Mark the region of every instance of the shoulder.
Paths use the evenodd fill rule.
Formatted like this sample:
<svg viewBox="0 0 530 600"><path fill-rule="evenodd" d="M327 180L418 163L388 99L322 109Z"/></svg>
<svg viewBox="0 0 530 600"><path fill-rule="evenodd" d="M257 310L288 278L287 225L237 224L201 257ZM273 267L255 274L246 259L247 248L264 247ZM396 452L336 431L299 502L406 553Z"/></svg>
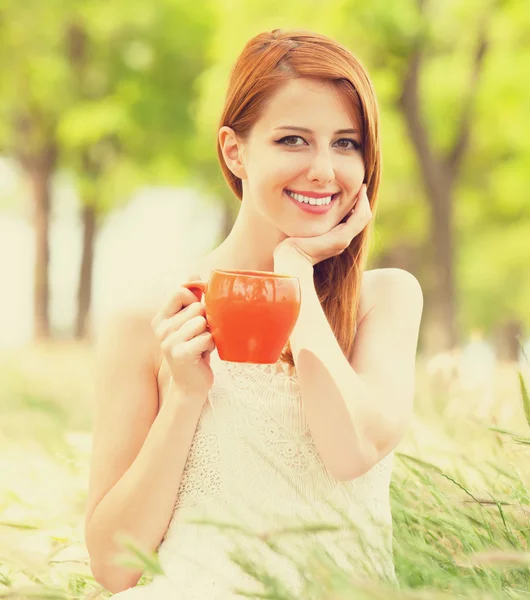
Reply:
<svg viewBox="0 0 530 600"><path fill-rule="evenodd" d="M149 328L154 317L170 300L184 282L190 279L190 268L172 268L162 273L152 274L147 277L140 277L120 295L114 294L105 300L101 315L95 331L97 337L110 328L115 328L137 330L145 330Z"/></svg>
<svg viewBox="0 0 530 600"><path fill-rule="evenodd" d="M360 321L375 308L390 308L392 312L404 310L411 314L421 314L423 307L423 294L421 286L416 277L408 271L397 268L383 268L363 272L359 310Z"/></svg>
<svg viewBox="0 0 530 600"><path fill-rule="evenodd" d="M104 356L114 355L114 361L122 360L141 361L150 366L157 372L160 366L161 356L160 347L152 326L152 322L156 315L170 300L177 291L181 283L188 279L184 273L180 273L173 277L157 278L138 286L134 289L118 298L114 298L105 307L104 312L95 330L97 353Z"/></svg>
<svg viewBox="0 0 530 600"><path fill-rule="evenodd" d="M153 304L125 303L120 306L114 306L106 312L96 332L96 348L98 359L107 362L111 360L114 365L129 361L136 364L141 360L146 366L154 370L158 369L159 355L157 341L151 324L156 312L156 308Z"/></svg>

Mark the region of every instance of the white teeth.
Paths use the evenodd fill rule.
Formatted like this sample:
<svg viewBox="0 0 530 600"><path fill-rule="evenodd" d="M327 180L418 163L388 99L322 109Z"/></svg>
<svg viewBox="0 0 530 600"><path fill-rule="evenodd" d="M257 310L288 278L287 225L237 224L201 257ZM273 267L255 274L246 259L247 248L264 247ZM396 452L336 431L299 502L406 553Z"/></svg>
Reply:
<svg viewBox="0 0 530 600"><path fill-rule="evenodd" d="M332 196L317 199L313 198L306 197L302 195L294 193L290 191L286 190L286 193L299 202L303 203L307 203L311 205L329 205L332 199Z"/></svg>

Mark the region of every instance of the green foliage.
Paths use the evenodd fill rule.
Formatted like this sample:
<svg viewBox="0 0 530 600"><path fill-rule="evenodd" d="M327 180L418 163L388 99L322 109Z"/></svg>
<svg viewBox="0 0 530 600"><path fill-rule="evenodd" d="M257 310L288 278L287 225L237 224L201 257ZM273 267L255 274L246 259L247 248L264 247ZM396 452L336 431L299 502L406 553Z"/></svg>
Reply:
<svg viewBox="0 0 530 600"><path fill-rule="evenodd" d="M272 2L235 0L195 3L188 0L162 0L152 4L137 0L50 0L46 2L5 0L0 5L0 151L15 156L39 151L50 140L58 146L61 167L74 171L83 202L94 204L102 214L128 199L138 187L148 184L190 184L211 193L214 198L236 206L220 173L215 152L217 127L232 64L248 39L256 33L274 28L315 30L336 38L352 50L370 71L381 106L384 169L372 256L374 260L403 246L412 249L415 273L428 283L429 256L425 251L436 223L431 224L426 195L415 153L398 104L410 55L414 47L422 48L420 112L435 154L444 158L458 135L464 99L472 81L473 62L481 25L486 29L487 51L471 113L470 143L454 193L454 230L459 322L464 330L478 327L488 331L507 313L530 324L529 282L525 257L530 255L530 204L527 200L527 174L530 170L530 80L524 76L530 61L530 16L524 0L452 0L444 2L333 0L327 3L311 0L302 7L293 0ZM22 135L20 125L25 119L31 126Z"/></svg>
<svg viewBox="0 0 530 600"><path fill-rule="evenodd" d="M455 261L460 307L459 321L465 330L478 327L489 331L506 312L530 324L529 287L525 257L530 255L530 205L526 200L526 174L530 168L529 117L525 107L530 103L528 78L520 77L529 61L528 12L522 2L427 2L423 15L413 0L390 3L380 0L368 3L353 0L327 3L314 10L309 5L301 14L290 1L276 6L232 0L217 5L217 25L211 43L211 64L199 78L200 97L197 107L198 136L195 148L195 160L203 169L214 192L221 196L227 188L219 177L215 152L215 133L231 66L247 40L256 33L273 27L312 29L336 38L350 48L367 67L372 77L381 106L384 171L372 254L374 259L398 246L410 247L420 265L411 265L420 276L427 267L425 248L432 233L425 192L418 170L418 158L414 152L398 106L407 61L415 44L421 44L425 49L421 75L421 117L427 124L428 134L435 151L442 157L450 149L458 132L465 96L470 84L480 25L484 22L489 42L486 59L473 108L470 146L463 165L455 196Z"/></svg>
<svg viewBox="0 0 530 600"><path fill-rule="evenodd" d="M522 400L525 414L527 422L530 428L530 398L525 382L524 378L521 372L519 370L518 374L521 390Z"/></svg>
<svg viewBox="0 0 530 600"><path fill-rule="evenodd" d="M426 194L419 176L418 162L403 124L398 106L407 60L414 44L420 44L423 50L420 78L420 114L435 152L443 158L453 144L459 128L464 99L473 79L471 74L480 28L485 23L487 54L478 82L477 97L472 107L470 145L464 160L454 199L455 263L460 312L459 321L464 330L475 328L490 330L506 314L530 324L528 269L526 257L530 255L530 205L527 200L527 174L530 168L529 118L530 88L528 78L521 77L530 61L530 27L527 6L521 1L507 2L425 2L423 17L418 14L419 3L407 0L396 3L379 2L363 3L353 0L349 4L351 18L340 31L340 37L353 51L358 53L372 75L381 105L383 128L384 176L376 226L383 243L374 244L374 256L400 244L420 248L426 245L436 223L430 224L425 202ZM421 275L424 270L421 266L416 271Z"/></svg>
<svg viewBox="0 0 530 600"><path fill-rule="evenodd" d="M205 52L213 23L209 4L179 0L164 0L155 4L119 0L110 4L101 0L36 3L22 3L6 0L0 10L0 38L0 112L4 126L0 133L0 147L18 157L30 150L36 154L46 141L57 145L62 166L74 171L79 182L82 200L95 205L99 212L105 212L141 185L148 183L181 183L189 171L192 142L195 130L194 115L190 109L196 94L194 82L205 66ZM30 132L22 140L17 122L22 117L30 124Z"/></svg>
<svg viewBox="0 0 530 600"><path fill-rule="evenodd" d="M479 423L457 395L445 394L443 405L446 416L442 418L431 395L424 396L410 435L402 444L398 452L390 491L394 526L394 558L400 589L378 581L356 583L304 537L314 531L327 530L329 524L316 522L305 527L278 527L258 537L272 550L303 566L306 587L304 598L315 600L358 600L480 598L487 599L526 598L530 579L528 514L530 509L530 484L527 467L527 445L520 446L518 436L507 435L507 429L486 427L495 416L494 411ZM13 462L7 477L0 480L0 598L84 598L109 596L91 577L82 533L88 475L89 449L67 443L71 448L48 452L51 437L66 440L72 429L89 439L91 405L85 387L92 377L92 363L88 349L68 347L26 352L0 363L0 407L7 430L19 431L16 437L0 437L0 467ZM260 561L236 548L231 558L256 579L264 582L271 600L294 600L291 593ZM127 564L146 569L139 583L146 584L163 571L157 557L138 549L132 540L126 540ZM44 413L48 415L54 426L39 428ZM522 378L520 389L528 406L528 394ZM25 422L28 433L25 438L19 430L19 422ZM519 403L521 398L502 398L502 403ZM282 541L300 541L300 546L283 546ZM229 532L233 524L213 523ZM418 371L418 384L426 377L424 370ZM237 531L256 537L256 533L243 528ZM212 527L211 521L196 525Z"/></svg>

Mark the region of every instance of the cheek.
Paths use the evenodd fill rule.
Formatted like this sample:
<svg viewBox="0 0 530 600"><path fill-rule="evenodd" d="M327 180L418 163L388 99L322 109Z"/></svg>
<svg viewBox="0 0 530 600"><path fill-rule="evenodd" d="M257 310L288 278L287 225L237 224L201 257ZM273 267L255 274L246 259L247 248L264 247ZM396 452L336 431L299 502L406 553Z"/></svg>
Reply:
<svg viewBox="0 0 530 600"><path fill-rule="evenodd" d="M279 160L276 157L276 160L261 163L258 171L253 172L253 180L261 189L274 190L281 190L289 184L300 178L300 174L304 172L304 167L299 161Z"/></svg>
<svg viewBox="0 0 530 600"><path fill-rule="evenodd" d="M344 182L346 186L350 188L354 191L358 191L364 180L365 172L364 162L361 156L359 159L354 161L349 161L341 164L339 169L336 170L337 179Z"/></svg>

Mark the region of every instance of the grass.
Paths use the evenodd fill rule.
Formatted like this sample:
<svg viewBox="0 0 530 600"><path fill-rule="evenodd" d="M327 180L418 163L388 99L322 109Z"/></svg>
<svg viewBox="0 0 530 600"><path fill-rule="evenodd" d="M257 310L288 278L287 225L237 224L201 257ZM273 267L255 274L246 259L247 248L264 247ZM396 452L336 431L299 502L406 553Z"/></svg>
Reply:
<svg viewBox="0 0 530 600"><path fill-rule="evenodd" d="M419 359L416 410L412 426L397 451L391 493L394 522L394 556L400 591L372 583L355 588L345 585L339 574L321 564L315 566L315 577L321 573L320 587L306 597L333 600L356 598L530 598L530 403L523 376L511 365L499 365L493 377L493 394L479 385L472 389L462 384L457 377L444 375L444 369L433 371L432 366ZM83 538L83 516L90 450L91 406L94 359L91 346L67 344L28 348L0 359L0 409L2 416L0 445L0 598L104 598L109 596L91 577ZM271 599L290 598L271 580ZM156 561L137 552L136 560L157 570Z"/></svg>

